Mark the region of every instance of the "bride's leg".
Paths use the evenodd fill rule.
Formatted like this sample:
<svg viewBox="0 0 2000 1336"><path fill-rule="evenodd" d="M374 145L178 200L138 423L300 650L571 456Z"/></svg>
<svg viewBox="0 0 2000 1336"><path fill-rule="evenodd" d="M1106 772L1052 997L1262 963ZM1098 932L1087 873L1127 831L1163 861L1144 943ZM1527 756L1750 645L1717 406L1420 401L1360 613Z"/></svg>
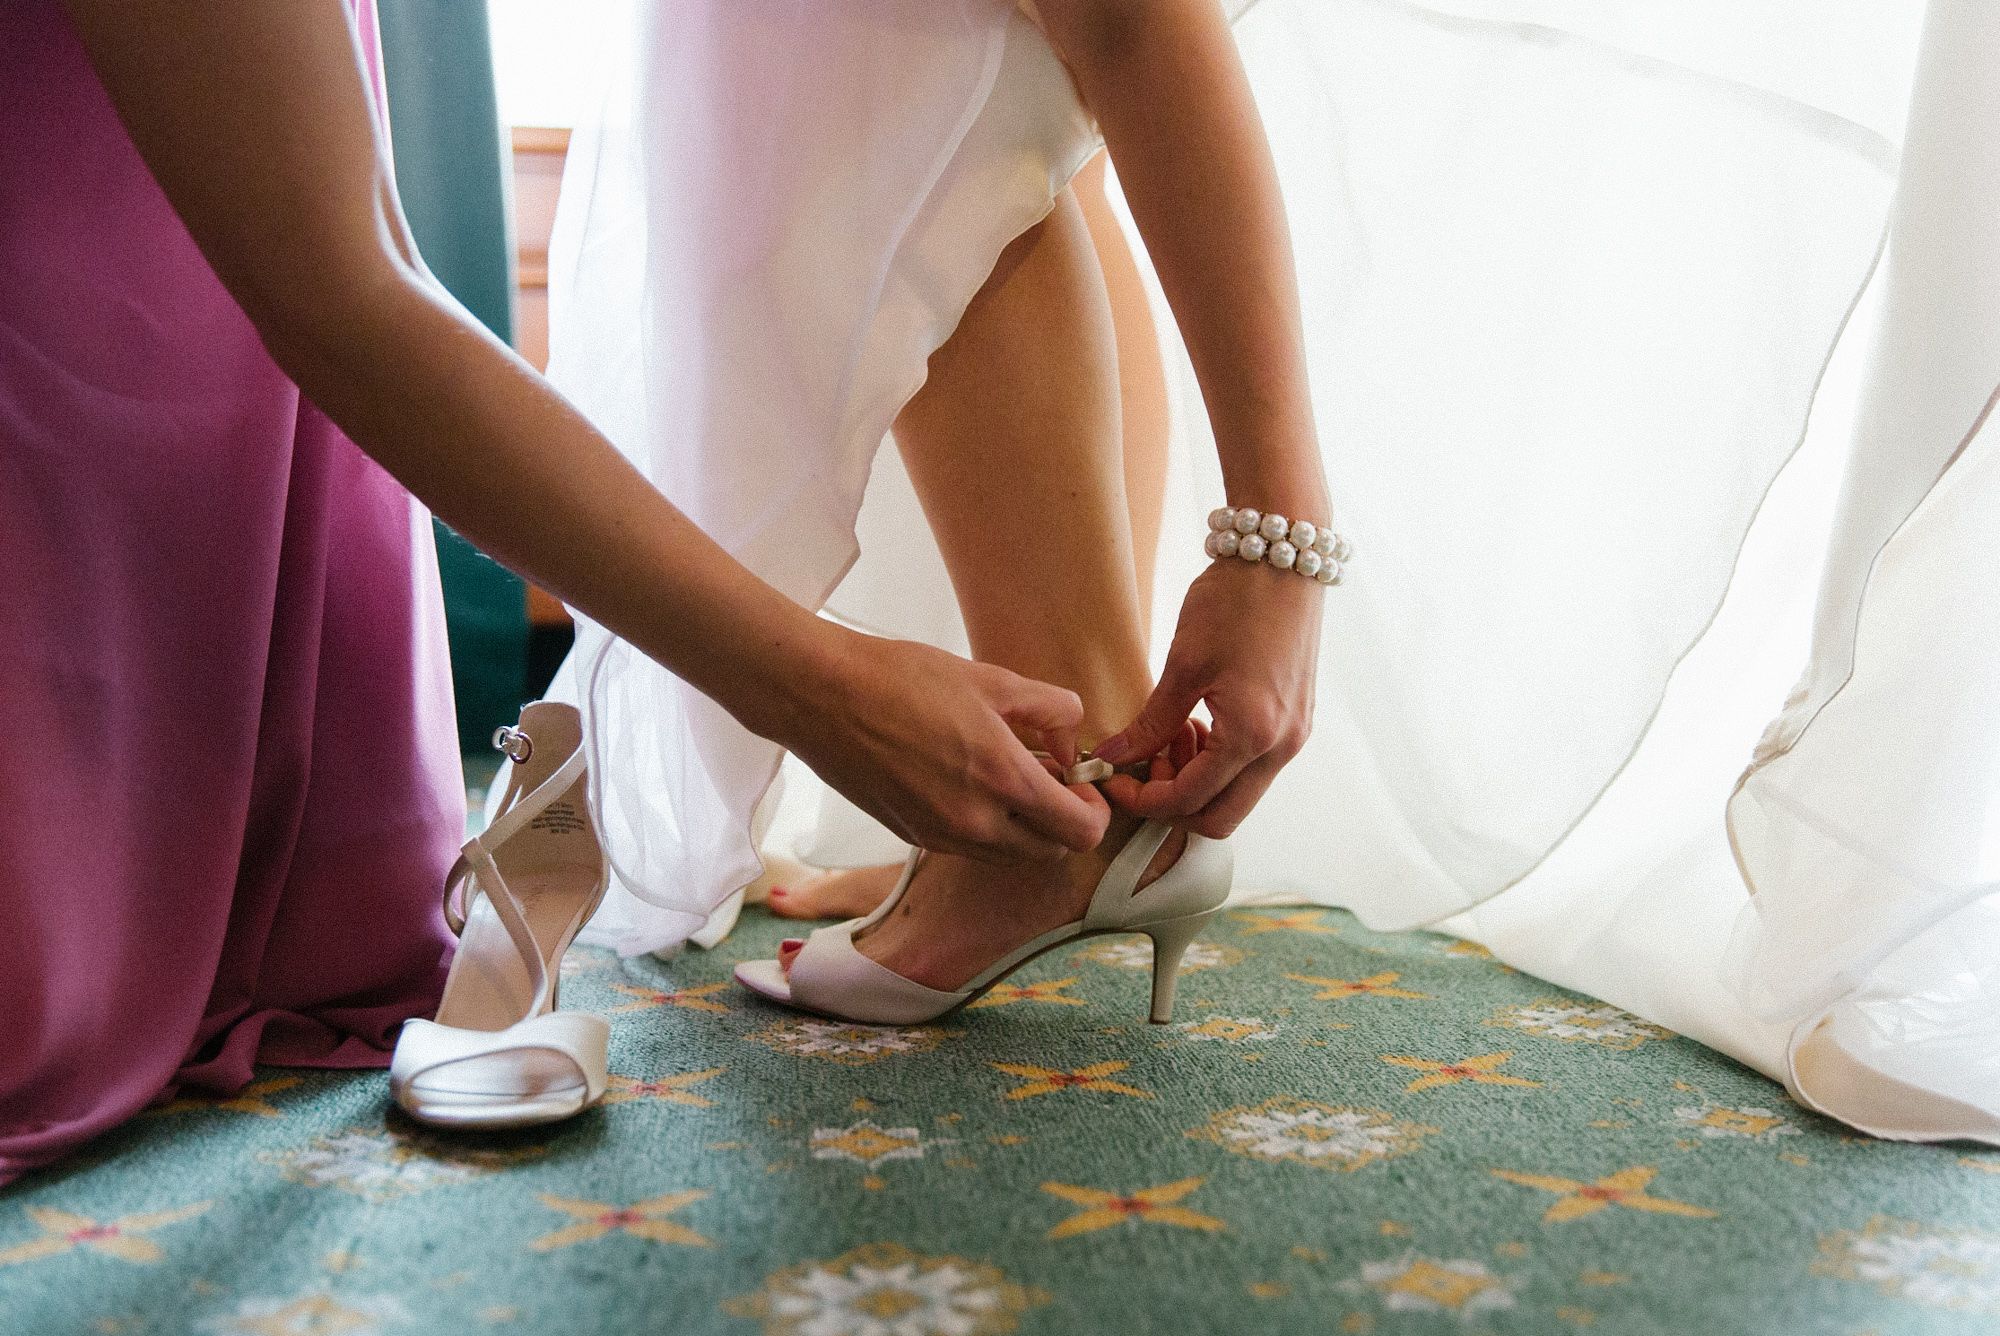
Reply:
<svg viewBox="0 0 2000 1336"><path fill-rule="evenodd" d="M1108 203L1106 183L1107 156L1101 153L1076 177L1074 194L1102 276L1109 311L1119 411L1123 477L1140 631L1147 633L1164 500L1169 424L1165 375L1149 300L1130 244ZM856 917L868 913L891 891L902 870L900 864L835 871L797 884L772 887L768 907L779 916L804 919ZM939 382L935 369L926 393L934 416L969 417L969 405L939 405L953 391ZM1042 313L1033 300L1012 303L1016 316L1038 318ZM992 320L997 312L990 303L967 315L967 322ZM1020 258L1019 251L1005 259L995 281ZM1005 336L991 329L983 336L991 343ZM906 420L899 434L908 437L915 424ZM1016 330L1012 336L1033 336L1033 330Z"/></svg>
<svg viewBox="0 0 2000 1336"><path fill-rule="evenodd" d="M1008 248L955 332L930 361L928 381L896 421L896 439L951 576L975 657L1075 690L1084 700L1086 745L1128 723L1150 690L1121 448L1121 410L1114 329L1104 278L1076 198L1066 191L1047 220Z"/></svg>
<svg viewBox="0 0 2000 1336"><path fill-rule="evenodd" d="M1150 300L1128 238L1109 205L1106 182L1108 155L1100 152L1075 179L1075 192L1104 277L1114 333L1120 397L1124 476L1131 527L1142 627L1150 627L1155 565L1163 517L1170 432L1166 377Z"/></svg>
<svg viewBox="0 0 2000 1336"><path fill-rule="evenodd" d="M929 381L896 423L897 440L951 575L975 657L1078 691L1085 705L1085 744L1121 728L1137 711L1151 688L1126 499L1115 335L1104 278L1076 199L1066 192L1049 219L1008 248L952 337L931 359ZM1118 818L1100 849L1053 866L1000 868L941 855L931 857L898 912L861 940L862 950L906 976L936 987L957 987L1008 948L1079 916L1104 868L1136 823ZM1178 850L1177 841L1161 857L1162 868Z"/></svg>

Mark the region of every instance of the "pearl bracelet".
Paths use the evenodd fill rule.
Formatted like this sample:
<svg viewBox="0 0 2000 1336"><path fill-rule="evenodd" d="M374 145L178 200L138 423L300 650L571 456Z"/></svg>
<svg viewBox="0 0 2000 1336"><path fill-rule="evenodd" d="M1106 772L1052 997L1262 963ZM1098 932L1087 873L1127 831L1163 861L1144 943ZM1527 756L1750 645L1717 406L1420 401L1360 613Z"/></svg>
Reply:
<svg viewBox="0 0 2000 1336"><path fill-rule="evenodd" d="M1351 555L1351 545L1329 528L1303 520L1293 521L1274 513L1266 514L1251 508L1223 508L1212 511L1208 518L1209 533L1203 547L1211 558L1235 557L1253 563L1261 561L1281 570L1290 570L1323 584L1339 584L1343 565Z"/></svg>

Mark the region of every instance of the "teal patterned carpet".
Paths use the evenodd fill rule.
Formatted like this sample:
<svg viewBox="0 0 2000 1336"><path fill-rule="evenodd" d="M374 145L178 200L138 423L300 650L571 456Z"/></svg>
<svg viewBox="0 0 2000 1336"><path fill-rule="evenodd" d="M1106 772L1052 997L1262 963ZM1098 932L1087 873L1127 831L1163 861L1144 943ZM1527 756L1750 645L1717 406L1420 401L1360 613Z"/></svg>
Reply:
<svg viewBox="0 0 2000 1336"><path fill-rule="evenodd" d="M722 949L665 962L582 953L567 963L565 1002L612 1015L614 1086L605 1106L553 1132L440 1140L386 1113L384 1076L271 1070L237 1098L157 1109L65 1165L0 1193L0 1332L25 1336L428 1336L432 1333L763 1333L769 1336L988 1336L995 1333L1739 1333L1776 1336L2000 1332L2000 1153L1870 1142L1799 1110L1771 1083L1684 1039L1499 966L1479 949L1428 934L1375 935L1338 912L1274 910L1226 914L1193 956L1175 1027L1144 1025L1145 940L1108 938L1048 956L981 1005L934 1027L877 1030L806 1019L763 1004L727 981L736 959L769 953L786 928L755 910Z"/></svg>

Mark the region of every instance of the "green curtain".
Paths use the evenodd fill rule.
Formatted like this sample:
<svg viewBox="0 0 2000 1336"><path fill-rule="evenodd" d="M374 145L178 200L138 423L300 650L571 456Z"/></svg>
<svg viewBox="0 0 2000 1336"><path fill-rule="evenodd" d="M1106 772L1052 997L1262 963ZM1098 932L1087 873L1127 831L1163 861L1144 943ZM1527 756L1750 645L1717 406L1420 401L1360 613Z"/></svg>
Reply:
<svg viewBox="0 0 2000 1336"><path fill-rule="evenodd" d="M508 155L498 113L484 0L378 0L398 189L420 253L448 290L495 334L511 343L514 325L513 242L508 184ZM497 724L513 722L525 690L528 632L524 589L520 581L440 523L437 527L461 748L482 750Z"/></svg>

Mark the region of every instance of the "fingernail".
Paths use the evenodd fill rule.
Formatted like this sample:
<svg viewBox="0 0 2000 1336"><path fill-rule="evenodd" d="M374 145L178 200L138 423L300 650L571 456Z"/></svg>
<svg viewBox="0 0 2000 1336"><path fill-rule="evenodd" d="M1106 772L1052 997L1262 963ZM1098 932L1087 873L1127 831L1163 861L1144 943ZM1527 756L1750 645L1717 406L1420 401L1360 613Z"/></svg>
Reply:
<svg viewBox="0 0 2000 1336"><path fill-rule="evenodd" d="M799 949L803 947L804 943L804 939L788 938L781 940L780 949Z"/></svg>
<svg viewBox="0 0 2000 1336"><path fill-rule="evenodd" d="M1124 764L1130 759L1128 755L1129 745L1126 739L1121 735L1117 735L1095 746L1091 754L1096 758L1114 765Z"/></svg>

